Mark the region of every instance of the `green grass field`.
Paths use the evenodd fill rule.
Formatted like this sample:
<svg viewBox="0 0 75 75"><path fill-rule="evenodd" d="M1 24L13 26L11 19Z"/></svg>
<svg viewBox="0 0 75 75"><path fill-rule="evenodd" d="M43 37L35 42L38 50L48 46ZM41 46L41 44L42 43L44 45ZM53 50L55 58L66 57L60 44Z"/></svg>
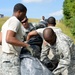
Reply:
<svg viewBox="0 0 75 75"><path fill-rule="evenodd" d="M0 30L3 24L9 17L3 17L5 18L0 18Z"/></svg>
<svg viewBox="0 0 75 75"><path fill-rule="evenodd" d="M70 29L63 24L64 23L59 22L59 24L58 22L56 26L61 28L63 32L71 38L74 42L75 44L75 37L71 34Z"/></svg>
<svg viewBox="0 0 75 75"><path fill-rule="evenodd" d="M3 24L9 17L3 17L5 18L0 18L0 30ZM31 18L30 17L29 22L35 23L33 22L38 23L39 21L39 19L34 19Z"/></svg>
<svg viewBox="0 0 75 75"><path fill-rule="evenodd" d="M71 33L69 28L64 25L63 23L59 22L59 24L58 22L56 26L61 28L64 33L68 35L72 40L73 38L74 44L75 42L75 38L74 40L75 36L74 38ZM0 30L3 24L9 17L3 17L5 18L0 18ZM40 19L35 19L29 18L29 22L36 23L38 23Z"/></svg>

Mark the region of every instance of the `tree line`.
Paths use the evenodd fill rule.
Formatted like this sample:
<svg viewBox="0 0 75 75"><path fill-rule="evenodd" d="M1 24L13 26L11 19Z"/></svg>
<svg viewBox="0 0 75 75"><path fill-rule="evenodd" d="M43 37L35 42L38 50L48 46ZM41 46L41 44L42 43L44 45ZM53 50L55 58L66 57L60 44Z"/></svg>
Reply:
<svg viewBox="0 0 75 75"><path fill-rule="evenodd" d="M63 7L63 11L64 17L63 18L65 25L69 27L71 31L71 32L73 35L74 37L75 35L75 0L64 0Z"/></svg>

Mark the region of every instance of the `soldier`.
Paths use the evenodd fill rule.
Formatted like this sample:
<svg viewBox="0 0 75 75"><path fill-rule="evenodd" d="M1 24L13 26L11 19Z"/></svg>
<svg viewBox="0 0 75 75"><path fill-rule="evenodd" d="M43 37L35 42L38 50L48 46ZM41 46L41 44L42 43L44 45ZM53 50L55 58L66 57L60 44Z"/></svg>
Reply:
<svg viewBox="0 0 75 75"><path fill-rule="evenodd" d="M13 12L13 16L10 18L3 24L1 32L2 32L2 67L3 75L14 75L15 72L15 75L20 75L20 65L19 56L21 49L21 47L28 47L29 45L21 41L23 41L23 36L21 26L21 22L24 18L26 15L27 9L23 4L19 3L17 3L14 7Z"/></svg>
<svg viewBox="0 0 75 75"><path fill-rule="evenodd" d="M22 26L24 38L24 41L26 41L27 34L31 31L36 29L35 28L32 24L33 23L28 23L28 20L27 15L21 22L23 26Z"/></svg>
<svg viewBox="0 0 75 75"><path fill-rule="evenodd" d="M47 19L51 21L48 22L48 27L47 28L49 28L53 29L53 33L54 31L57 37L57 41L58 39L61 43L57 46L59 47L55 48L55 54L58 53L59 55L59 62L58 59L56 65L58 62L58 66L54 69L52 71L55 75L59 75L61 73L63 75L68 75L68 68L70 64L72 54L70 54L70 51L74 51L72 50L71 50L73 45L74 45L72 40L66 35L63 33L62 32L60 28L55 27L56 22L54 21L56 21L55 18L51 17L53 18L49 18ZM53 62L54 58L55 55L53 54L51 49L48 50L49 46L50 47L47 41L45 39L46 43L42 49L41 56L41 61L45 61L44 60L47 56L48 55L49 60L52 60ZM33 31L28 34L27 40L29 40L33 35L37 35L38 33L44 40L43 32L46 28L42 28L40 29L35 30L37 31ZM50 35L48 33L50 32L48 30L47 35ZM50 39L50 37L46 38L49 39ZM58 48L60 48L60 51L59 50ZM61 52L64 52L66 53L62 53ZM60 56L60 52L61 53L61 54ZM48 54L49 52L49 56ZM52 38L51 39L52 41ZM56 47L56 44L55 45Z"/></svg>

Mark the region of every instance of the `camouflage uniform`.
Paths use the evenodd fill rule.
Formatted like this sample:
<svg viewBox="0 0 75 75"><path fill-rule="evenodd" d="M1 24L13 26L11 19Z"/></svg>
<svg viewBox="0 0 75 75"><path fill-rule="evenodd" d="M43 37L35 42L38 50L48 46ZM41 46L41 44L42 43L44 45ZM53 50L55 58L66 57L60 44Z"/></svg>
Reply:
<svg viewBox="0 0 75 75"><path fill-rule="evenodd" d="M5 39L6 39L7 31L10 30L11 30L16 33L15 38L16 38L20 41L23 41L23 37L21 25L20 21L14 16L13 16L10 18L3 24L2 28L1 32L2 30L2 63L1 61L2 65L2 71L3 75L21 75L20 72L20 61L19 56L21 49L21 47L17 46L7 43Z"/></svg>
<svg viewBox="0 0 75 75"><path fill-rule="evenodd" d="M55 75L59 75L61 73L63 75L68 75L68 68L70 65L71 59L71 55L70 51L71 51L73 45L74 45L72 40L66 35L63 33L62 33L61 29L56 27L50 26L47 28L52 28L56 34L57 38L56 44L52 46L51 45L47 43L45 46L43 44L42 48L41 57L41 61L43 61L47 56L50 60L54 59L58 59L59 61L58 65L53 71L53 72ZM41 29L36 31L39 33L37 34L40 34L42 36L41 34L43 33L40 31L43 31L45 29L41 30ZM38 32L38 31L39 31L40 32Z"/></svg>
<svg viewBox="0 0 75 75"><path fill-rule="evenodd" d="M30 31L35 30L35 28L30 22L29 24L29 28L27 28L27 29L22 26L22 30L23 30L22 32L23 34L24 39L25 37L24 41L25 41L27 36Z"/></svg>
<svg viewBox="0 0 75 75"><path fill-rule="evenodd" d="M20 72L20 60L18 56L13 54L9 54L3 53L2 56L3 60L2 61L2 71L3 75L21 75ZM13 62L13 60L14 60L14 61Z"/></svg>

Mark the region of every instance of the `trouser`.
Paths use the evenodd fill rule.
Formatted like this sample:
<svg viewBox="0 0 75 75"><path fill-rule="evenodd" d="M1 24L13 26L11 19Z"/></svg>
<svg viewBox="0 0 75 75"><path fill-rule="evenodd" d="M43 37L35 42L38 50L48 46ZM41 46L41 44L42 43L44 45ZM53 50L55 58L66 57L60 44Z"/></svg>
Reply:
<svg viewBox="0 0 75 75"><path fill-rule="evenodd" d="M3 75L21 75L20 72L20 63L19 56L14 54L12 54L2 53L2 71Z"/></svg>
<svg viewBox="0 0 75 75"><path fill-rule="evenodd" d="M62 73L62 75L68 75L68 70L66 68Z"/></svg>
<svg viewBox="0 0 75 75"><path fill-rule="evenodd" d="M2 75L2 54L0 52L0 75Z"/></svg>

